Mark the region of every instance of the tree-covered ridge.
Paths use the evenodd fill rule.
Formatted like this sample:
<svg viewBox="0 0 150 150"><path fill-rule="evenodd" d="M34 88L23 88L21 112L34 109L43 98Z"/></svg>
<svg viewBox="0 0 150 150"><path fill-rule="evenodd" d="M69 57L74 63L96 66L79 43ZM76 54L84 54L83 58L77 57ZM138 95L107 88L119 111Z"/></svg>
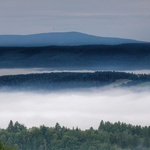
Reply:
<svg viewBox="0 0 150 150"><path fill-rule="evenodd" d="M145 126L145 127L118 122L113 123L101 121L98 129L91 128L86 130L82 130L78 128L74 128L70 129L63 126L63 127L58 123L56 123L55 127L47 127L43 125L39 127L33 127L28 129L23 125L17 122L13 123L11 120L7 128L8 129L0 129L0 141L6 144L11 146L15 146L17 150L150 150L150 126Z"/></svg>
<svg viewBox="0 0 150 150"><path fill-rule="evenodd" d="M83 69L92 70L133 70L150 69L150 44L148 43L143 44L138 43L140 44L132 44L110 45L96 45L74 46L60 46L38 47L0 47L0 68L43 68L62 69L66 70L71 69L75 69L79 70Z"/></svg>
<svg viewBox="0 0 150 150"><path fill-rule="evenodd" d="M18 75L14 75L0 76L0 87L3 88L17 89L34 90L52 90L59 89L78 88L99 87L106 86L111 84L112 85L118 81L122 82L118 85L121 86L126 86L139 85L142 83L149 83L150 81L150 74L137 74L121 72L108 71L104 71L98 72L99 71L91 73L71 72L66 72L48 73L36 74Z"/></svg>

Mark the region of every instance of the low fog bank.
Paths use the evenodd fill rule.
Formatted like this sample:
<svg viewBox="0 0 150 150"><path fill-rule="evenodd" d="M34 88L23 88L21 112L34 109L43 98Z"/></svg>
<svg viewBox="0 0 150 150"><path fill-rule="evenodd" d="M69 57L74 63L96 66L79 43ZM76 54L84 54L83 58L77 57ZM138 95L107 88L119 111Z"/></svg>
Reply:
<svg viewBox="0 0 150 150"><path fill-rule="evenodd" d="M119 121L129 123L136 125L140 125L145 126L150 124L149 117L150 119L150 108L149 110L150 102L150 96L149 89L128 88L124 88L108 89L107 88L99 89L100 88L94 89L94 88L82 91L74 91L43 93L21 92L0 92L0 128L6 128L10 120L17 121L24 124L28 127L44 125L49 126L55 126L56 122L59 122L61 126L72 128L77 126L82 129L86 129L90 127L98 128L99 124L101 120L114 122Z"/></svg>
<svg viewBox="0 0 150 150"><path fill-rule="evenodd" d="M45 68L12 68L14 69L10 68L9 69L7 68L2 68L4 69L0 69L0 76L9 75L27 74L43 73L50 73L65 72L89 72L93 73L94 72L98 70L95 70L71 70L72 69L65 70L61 69L63 70L59 69L58 71L57 69ZM150 70L117 70L115 71L123 72L131 73L140 74L150 74ZM115 70L99 70L102 71L113 71Z"/></svg>

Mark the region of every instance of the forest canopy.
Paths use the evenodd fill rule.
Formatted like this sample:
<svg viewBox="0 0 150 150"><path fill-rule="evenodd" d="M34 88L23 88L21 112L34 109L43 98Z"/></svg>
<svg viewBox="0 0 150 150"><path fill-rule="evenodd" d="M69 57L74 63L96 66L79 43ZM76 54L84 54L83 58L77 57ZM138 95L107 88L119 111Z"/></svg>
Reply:
<svg viewBox="0 0 150 150"><path fill-rule="evenodd" d="M139 125L134 125L118 122L112 123L108 121L106 123L102 120L99 125L98 129L94 129L91 127L90 129L82 130L77 127L70 129L66 127L62 126L58 123L53 127L47 127L44 125L39 126L41 127L36 127L28 128L22 124L18 122L13 123L13 121L11 121L6 129L0 129L0 141L6 144L6 145L15 147L16 150L150 150L150 126L143 127ZM10 150L8 149L1 149L4 150Z"/></svg>

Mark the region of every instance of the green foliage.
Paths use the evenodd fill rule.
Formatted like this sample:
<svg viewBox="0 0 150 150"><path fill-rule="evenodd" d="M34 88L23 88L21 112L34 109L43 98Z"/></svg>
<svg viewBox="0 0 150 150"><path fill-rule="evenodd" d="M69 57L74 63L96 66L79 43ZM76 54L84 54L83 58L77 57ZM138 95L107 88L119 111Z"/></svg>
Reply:
<svg viewBox="0 0 150 150"><path fill-rule="evenodd" d="M4 144L0 141L0 150L16 150L16 148L14 147L8 146Z"/></svg>
<svg viewBox="0 0 150 150"><path fill-rule="evenodd" d="M93 129L92 127L89 129L84 131L77 128L70 129L63 127L58 123L56 123L55 127L47 127L43 125L39 127L33 127L29 129L17 122L13 123L11 120L6 130L2 129L0 131L0 140L8 146L5 146L0 142L0 150L11 150L15 150L10 146L14 146L18 150L150 150L150 127L132 126L134 125L119 122L113 123L101 121L98 129Z"/></svg>

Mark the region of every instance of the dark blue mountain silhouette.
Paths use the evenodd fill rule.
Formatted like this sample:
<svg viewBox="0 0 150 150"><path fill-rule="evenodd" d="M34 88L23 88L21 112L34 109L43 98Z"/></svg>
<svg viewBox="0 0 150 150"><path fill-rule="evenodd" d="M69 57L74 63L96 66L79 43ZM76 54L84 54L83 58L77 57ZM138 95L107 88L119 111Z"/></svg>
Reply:
<svg viewBox="0 0 150 150"><path fill-rule="evenodd" d="M77 32L57 32L55 33L46 33L27 35L0 35L0 46L4 46L23 47L32 47L37 46L35 47L42 46L49 46L53 45L58 46L66 46L85 45L115 45L129 43L140 43L140 41L133 40L129 39L116 38L108 37L100 37L86 34Z"/></svg>

